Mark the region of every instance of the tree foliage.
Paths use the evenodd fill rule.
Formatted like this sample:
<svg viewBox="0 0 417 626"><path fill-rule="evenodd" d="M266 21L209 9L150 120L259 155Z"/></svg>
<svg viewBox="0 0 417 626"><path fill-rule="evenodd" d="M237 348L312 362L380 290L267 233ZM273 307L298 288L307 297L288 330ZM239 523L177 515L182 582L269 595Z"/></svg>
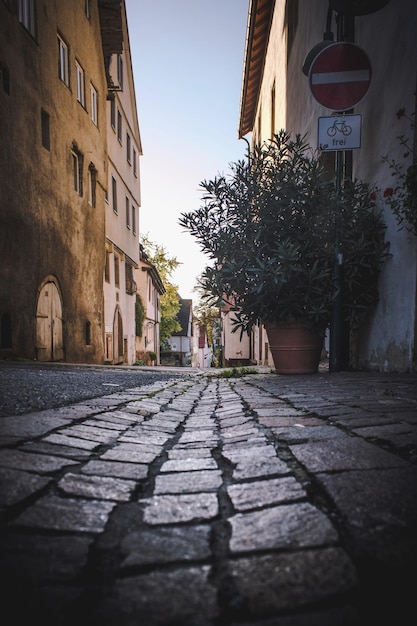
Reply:
<svg viewBox="0 0 417 626"><path fill-rule="evenodd" d="M255 147L247 160L231 164L231 175L202 181L202 206L191 212L181 214L180 223L194 237L213 264L206 268L199 284L211 298L212 305L226 299L236 318L235 330L247 331L259 321L302 320L318 328L324 328L329 324L334 301L338 291L335 279L336 239L338 234L344 261L343 286L344 318L353 324L378 300L377 276L386 255L385 226L380 215L376 212L373 192L365 182L347 180L340 191L324 176L319 156L300 135L294 136L283 130L266 143Z"/></svg>
<svg viewBox="0 0 417 626"><path fill-rule="evenodd" d="M171 282L171 278L174 271L180 264L176 257L170 257L168 253L164 247L151 241L148 235L142 235L142 243L144 250L150 261L156 268L164 285L165 291L160 300L161 310L160 337L161 345L166 344L166 340L175 332L182 329L177 319L177 315L180 309L180 302L178 294L178 287Z"/></svg>

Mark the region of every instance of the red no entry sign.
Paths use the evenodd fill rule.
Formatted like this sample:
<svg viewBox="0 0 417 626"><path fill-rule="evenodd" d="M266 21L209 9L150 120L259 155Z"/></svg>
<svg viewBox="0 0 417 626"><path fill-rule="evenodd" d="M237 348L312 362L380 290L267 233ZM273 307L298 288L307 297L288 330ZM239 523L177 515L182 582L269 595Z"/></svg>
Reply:
<svg viewBox="0 0 417 626"><path fill-rule="evenodd" d="M359 47L352 43L346 42L336 42L323 49L312 62L309 73L309 84L313 96L321 105L336 112L348 111L362 100L368 91L371 80L371 65L365 52Z"/></svg>

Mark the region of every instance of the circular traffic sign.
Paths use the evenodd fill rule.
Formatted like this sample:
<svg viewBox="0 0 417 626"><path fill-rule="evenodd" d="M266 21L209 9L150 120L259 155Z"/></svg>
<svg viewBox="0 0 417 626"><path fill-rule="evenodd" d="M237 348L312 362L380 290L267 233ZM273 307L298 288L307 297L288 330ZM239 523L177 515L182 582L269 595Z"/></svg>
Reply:
<svg viewBox="0 0 417 626"><path fill-rule="evenodd" d="M365 96L369 88L371 80L371 66L368 56L361 48L350 42L336 42L321 50L311 64L308 77L310 89L313 96L319 104L336 112L347 111L359 103Z"/></svg>

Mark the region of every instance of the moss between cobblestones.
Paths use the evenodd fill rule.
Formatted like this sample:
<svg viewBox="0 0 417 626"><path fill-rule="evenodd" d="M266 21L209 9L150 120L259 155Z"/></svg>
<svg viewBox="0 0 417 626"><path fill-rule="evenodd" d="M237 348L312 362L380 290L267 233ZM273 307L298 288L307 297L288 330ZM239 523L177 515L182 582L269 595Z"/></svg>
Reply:
<svg viewBox="0 0 417 626"><path fill-rule="evenodd" d="M230 369L225 369L218 372L211 374L210 372L208 375L209 378L236 378L244 376L250 374L257 374L261 373L255 368L242 367L234 367Z"/></svg>

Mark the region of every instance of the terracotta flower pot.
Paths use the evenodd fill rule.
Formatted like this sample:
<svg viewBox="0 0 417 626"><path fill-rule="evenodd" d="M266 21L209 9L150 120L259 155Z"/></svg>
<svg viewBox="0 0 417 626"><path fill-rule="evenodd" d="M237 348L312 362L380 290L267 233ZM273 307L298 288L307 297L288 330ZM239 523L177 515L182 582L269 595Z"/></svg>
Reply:
<svg viewBox="0 0 417 626"><path fill-rule="evenodd" d="M274 362L276 372L282 374L307 374L316 373L318 370L324 338L322 334L317 334L309 329L302 323L283 322L278 324L265 323L265 327L267 332L269 342L269 346Z"/></svg>

